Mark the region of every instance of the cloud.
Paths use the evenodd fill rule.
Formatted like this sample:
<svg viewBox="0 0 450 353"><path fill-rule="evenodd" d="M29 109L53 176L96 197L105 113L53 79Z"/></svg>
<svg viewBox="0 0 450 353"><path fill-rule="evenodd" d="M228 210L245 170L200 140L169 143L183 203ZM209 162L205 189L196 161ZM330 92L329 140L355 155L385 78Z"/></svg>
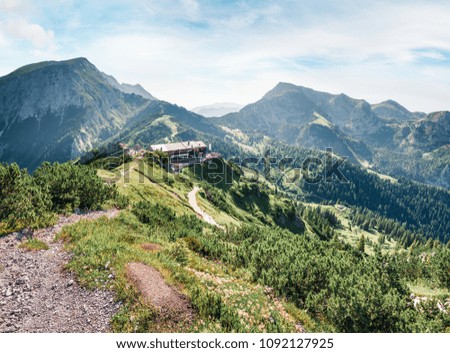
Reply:
<svg viewBox="0 0 450 353"><path fill-rule="evenodd" d="M30 42L34 47L38 48L42 48L52 46L54 43L54 33L50 30L46 30L37 24L30 23L23 19L19 19L15 20L10 20L0 26L6 34L20 40L24 40Z"/></svg>
<svg viewBox="0 0 450 353"><path fill-rule="evenodd" d="M198 2L194 0L181 0L181 3L187 17L191 18L196 18L199 14L199 12L200 6Z"/></svg>
<svg viewBox="0 0 450 353"><path fill-rule="evenodd" d="M353 0L304 2L289 0L278 2L267 0L208 1L196 0L176 0L170 2L137 0L132 5L115 0L106 3L94 1L82 3L63 0L57 2L42 2L29 14L25 15L15 7L15 15L0 16L0 46L6 42L16 44L24 41L32 47L33 58L49 58L85 56L102 70L116 76L121 81L142 84L156 96L187 106L201 105L217 101L233 101L244 103L258 99L279 81L286 81L334 92L343 92L373 101L393 98L413 109L427 110L448 109L450 100L450 32L445 30L450 22L450 3L443 1L369 1L362 3ZM29 58L15 50L20 60L0 54L0 59L12 62L21 62ZM24 0L21 6L23 11L29 4ZM0 8L7 3L0 0Z"/></svg>
<svg viewBox="0 0 450 353"><path fill-rule="evenodd" d="M18 0L0 0L0 10L4 12L8 11L12 11L17 9L21 7L23 3L22 1Z"/></svg>

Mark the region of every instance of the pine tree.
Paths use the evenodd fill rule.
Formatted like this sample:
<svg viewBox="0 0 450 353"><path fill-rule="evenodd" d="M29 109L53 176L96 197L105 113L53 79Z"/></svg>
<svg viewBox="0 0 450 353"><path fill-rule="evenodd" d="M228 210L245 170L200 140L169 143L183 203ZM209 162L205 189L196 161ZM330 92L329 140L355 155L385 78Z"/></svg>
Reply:
<svg viewBox="0 0 450 353"><path fill-rule="evenodd" d="M362 253L366 252L365 251L365 239L364 235L361 235L361 237L358 243L357 247L358 251L360 251Z"/></svg>

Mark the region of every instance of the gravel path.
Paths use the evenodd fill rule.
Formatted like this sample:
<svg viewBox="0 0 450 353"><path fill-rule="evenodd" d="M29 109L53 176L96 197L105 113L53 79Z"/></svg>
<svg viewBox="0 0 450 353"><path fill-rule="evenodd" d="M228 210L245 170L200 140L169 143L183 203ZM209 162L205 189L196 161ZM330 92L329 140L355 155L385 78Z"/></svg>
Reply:
<svg viewBox="0 0 450 353"><path fill-rule="evenodd" d="M197 192L201 189L199 187L195 186L192 191L189 192L188 197L189 203L190 205L199 216L206 222L210 224L219 228L224 229L224 227L220 225L209 215L205 212L199 207L197 201L196 196Z"/></svg>
<svg viewBox="0 0 450 353"><path fill-rule="evenodd" d="M117 210L92 212L81 215L74 214L69 217L61 217L55 226L35 232L34 237L46 242L50 246L48 250L30 252L17 248L20 241L16 232L0 239L0 332L109 332L109 320L119 308L119 304L115 303L113 293L103 290L89 291L80 287L72 274L64 270L64 266L70 259L70 254L64 251L62 242L53 242L55 235L66 225L72 224L84 219L92 220L102 216L113 217L119 214Z"/></svg>
<svg viewBox="0 0 450 353"><path fill-rule="evenodd" d="M189 299L167 284L164 279L158 271L152 267L141 263L128 263L126 267L127 272L127 276L130 281L142 295L145 300L159 311L162 318L170 319L176 322L190 322L194 316L194 312L191 306Z"/></svg>

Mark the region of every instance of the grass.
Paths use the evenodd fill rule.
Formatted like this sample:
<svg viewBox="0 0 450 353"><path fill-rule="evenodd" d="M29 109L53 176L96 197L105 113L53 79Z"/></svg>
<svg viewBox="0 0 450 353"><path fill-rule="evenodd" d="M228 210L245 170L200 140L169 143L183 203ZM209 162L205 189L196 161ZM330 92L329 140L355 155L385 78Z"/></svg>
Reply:
<svg viewBox="0 0 450 353"><path fill-rule="evenodd" d="M161 332L165 331L186 332L260 332L295 331L295 320L280 307L279 303L265 293L262 286L249 282L245 273L241 270L233 270L222 264L206 259L186 248L182 239L173 242L168 239L167 229L151 227L140 223L130 212L122 211L118 218L110 220L104 217L94 221L83 221L64 228L59 238L66 241L66 248L75 254L67 267L76 273L80 283L87 288L103 288L113 290L124 304L122 309L113 319L113 329L118 332ZM173 323L161 320L152 308L143 302L127 281L125 267L128 262L139 262L152 266L160 272L167 282L189 297L199 314L196 320L189 325L173 327ZM187 262L178 262L172 251L174 244L180 244L187 256ZM149 252L142 249L141 244L150 242L161 244L164 250L157 252ZM114 280L108 277L113 272Z"/></svg>
<svg viewBox="0 0 450 353"><path fill-rule="evenodd" d="M378 243L381 233L374 229L367 231L357 226L350 226L350 213L352 210L344 206L338 205L323 205L312 203L308 203L307 205L314 208L318 207L329 210L335 213L344 228L336 230L339 239L356 247L363 234L366 242L365 251L368 255L372 255L374 246ZM384 244L382 244L381 248L384 253L392 253L398 250L398 243L394 240L389 240L387 236Z"/></svg>
<svg viewBox="0 0 450 353"><path fill-rule="evenodd" d="M200 208L213 218L218 224L223 225L229 225L240 226L241 222L227 213L220 210L212 205L203 197L203 193L200 191L197 195L197 202Z"/></svg>
<svg viewBox="0 0 450 353"><path fill-rule="evenodd" d="M123 210L115 219L102 218L92 221L83 221L64 228L59 237L65 240L67 249L75 255L67 267L77 275L79 283L88 288L103 288L114 291L123 305L121 311L112 319L112 329L118 332L295 332L297 323L304 325L307 331L325 330L303 310L286 300L276 298L264 287L254 282L247 270L226 265L212 258L206 258L191 249L195 248L175 232L186 232L171 225L171 220L167 224L151 225L142 224L130 211ZM163 178L174 177L158 166L150 168L138 158L110 172L99 171L98 175L110 182L114 174L119 193L129 197L131 204L144 200L161 204L173 210L178 217L195 214L188 204L187 194L192 190L194 175L187 170L168 182ZM139 262L152 266L159 271L167 283L175 287L189 298L198 313L194 322L181 324L175 327L173 321L164 320L151 306L144 302L127 280L126 264L130 262ZM232 211L226 212L212 205L200 192L197 198L200 207L222 225L239 226L242 222L274 224L274 220L266 213L276 205L283 206L285 198L280 195L275 196L271 194L266 198L253 196L249 199L237 200L228 192L223 193ZM216 229L206 224L198 239L208 239ZM146 251L141 246L146 243L155 243L161 245L161 251L155 252ZM186 229L191 243L195 241L197 229ZM270 186L266 179L262 178L259 183Z"/></svg>
<svg viewBox="0 0 450 353"><path fill-rule="evenodd" d="M172 138L176 135L178 134L178 128L177 124L173 121L173 117L168 115L164 115L154 120L150 125L151 126L156 126L160 124L162 124L168 127L171 131L171 136ZM169 142L169 138L166 138L167 142Z"/></svg>
<svg viewBox="0 0 450 353"><path fill-rule="evenodd" d="M408 284L409 290L417 296L430 298L441 297L450 297L450 290L446 288L432 288L428 285L426 284L419 283L415 284Z"/></svg>
<svg viewBox="0 0 450 353"><path fill-rule="evenodd" d="M182 183L174 181L172 186L163 181L168 178L173 178L172 174L167 177L167 173L158 166L150 168L141 162L141 166L135 161L119 167L119 170L122 176L116 183L120 193L128 197L133 202L137 202L143 200L161 200L168 206L174 209L175 212L180 215L192 212L188 204L186 195L191 189Z"/></svg>
<svg viewBox="0 0 450 353"><path fill-rule="evenodd" d="M332 124L325 118L323 116L316 112L313 113L313 114L316 118L312 123L324 126L330 128L332 128Z"/></svg>
<svg viewBox="0 0 450 353"><path fill-rule="evenodd" d="M373 174L377 175L380 179L390 181L392 183L398 183L398 180L395 178L388 175L377 172L371 169L367 168L367 172Z"/></svg>
<svg viewBox="0 0 450 353"><path fill-rule="evenodd" d="M49 246L44 242L35 238L30 238L32 239L29 239L24 242L20 243L18 247L25 250L29 251L33 251L48 250Z"/></svg>
<svg viewBox="0 0 450 353"><path fill-rule="evenodd" d="M113 329L117 332L135 332L164 331L166 323L162 322L160 326L156 326L155 313L153 309L144 303L127 281L125 265L130 262L141 262L156 268L166 277L172 273L169 269L176 267L174 261L164 269L157 253L147 252L140 245L147 242L162 243L160 235L154 233L147 227L139 222L134 216L127 212L123 212L115 219L109 220L105 217L91 222L83 221L71 226L64 228L59 237L67 242L66 249L74 253L72 261L68 264L68 268L76 273L79 281L83 286L91 289L102 288L113 290L116 294L118 299L124 303L122 309L113 319ZM110 273L114 273L114 279L109 278ZM168 281L173 283L174 279L168 278Z"/></svg>
<svg viewBox="0 0 450 353"><path fill-rule="evenodd" d="M115 178L116 176L116 174L112 172L103 169L99 169L97 170L97 174L100 178L104 179Z"/></svg>
<svg viewBox="0 0 450 353"><path fill-rule="evenodd" d="M80 283L87 288L106 288L115 292L118 300L124 303L122 309L112 320L113 330L119 332L272 332L294 332L297 321L286 311L281 303L265 293L265 288L252 282L248 273L243 269L235 269L221 263L203 257L197 253L188 249L183 239L173 240L173 229L170 224L151 226L140 223L130 211L122 211L118 217L110 220L103 218L93 221L84 221L64 228L59 237L67 242L67 250L75 254L67 267L76 273ZM155 310L144 303L127 281L125 267L128 262L139 262L152 266L159 271L167 282L189 297L198 314L197 318L189 325L174 327L172 323L161 320ZM163 176L166 172L157 166L150 171L142 167L138 173L138 161L136 160L118 168L117 174L122 177L116 181L119 192L129 197L132 203L143 200L160 203L172 209L178 216L195 214L187 202L187 193L192 190L192 184L184 180L192 177L183 173L171 183L155 182L154 178ZM220 223L226 225L240 225L239 221L210 204L207 200L198 195L198 202L203 209ZM156 243L162 245L162 250L157 252L145 251L141 246L146 243ZM258 221L253 215L235 206L233 200L229 201L242 218ZM205 225L204 234L215 230ZM106 179L112 177L107 173L99 173ZM115 278L109 278L112 272Z"/></svg>

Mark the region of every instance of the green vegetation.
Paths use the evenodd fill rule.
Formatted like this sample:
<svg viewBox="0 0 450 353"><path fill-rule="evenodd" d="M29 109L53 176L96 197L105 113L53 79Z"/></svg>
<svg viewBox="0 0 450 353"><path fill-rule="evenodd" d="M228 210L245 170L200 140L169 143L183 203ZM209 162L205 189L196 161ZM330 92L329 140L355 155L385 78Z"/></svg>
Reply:
<svg viewBox="0 0 450 353"><path fill-rule="evenodd" d="M36 229L51 224L54 219L51 214L52 203L49 194L40 188L34 179L24 169L20 169L16 164L7 165L2 163L0 166L0 234L4 234L16 230L25 228L32 229Z"/></svg>
<svg viewBox="0 0 450 353"><path fill-rule="evenodd" d="M224 164L221 170L231 172L230 182L202 183L203 191L201 204L218 216L227 214L227 231L200 231L201 222L198 229L182 235L183 226L178 228L177 223L184 223L185 214L177 215L170 208L157 203L172 201L161 199L136 203L132 211L140 221L164 231L164 237L171 242L164 252L173 261L182 267L191 264L193 258L215 260L222 264L222 270L243 281L273 288L280 298L290 298L283 305L290 318L301 318L300 322L315 331L372 332L435 332L445 331L449 325L448 316L436 311L436 300L444 301L442 294L448 291L445 269L449 268L447 249L438 242L433 242L433 258L427 262L421 262L420 252L428 251L418 242L407 252L393 242L388 225L402 226L386 218L376 217L366 226L356 219L369 216L368 210L355 213L346 207L312 206L290 201L264 178L253 184L240 170L233 170L233 165ZM423 310L415 309L410 299L411 289L418 288L419 283L436 295L430 298ZM290 212L304 225L303 229L295 229L294 233L274 221L277 211L288 220ZM205 307L197 305L200 315L214 317L216 299L208 299ZM209 178L209 167L205 165L202 169L184 171L182 175L192 178L198 177ZM178 187L176 179L169 187L167 183L151 184L152 188L165 190ZM222 321L223 327L240 332L239 323L226 323ZM346 235L356 232L361 233L355 242L347 242ZM222 291L225 284L220 280L220 286L209 284L207 290ZM185 222L194 230L197 220L193 219ZM197 295L195 291L187 293L194 301ZM139 186L134 185L135 190L146 187L145 183ZM215 165L210 170L217 170Z"/></svg>
<svg viewBox="0 0 450 353"><path fill-rule="evenodd" d="M366 332L443 332L449 330L450 316L437 308L446 301L450 291L450 249L440 241L429 239L415 233L404 224L365 208L346 207L341 204L308 204L292 198L278 179L273 183L273 171L265 170L264 176L246 173L231 162L220 161L220 166L206 164L199 168L186 169L176 176L161 169L163 155L148 155L142 158L121 163L119 167L96 170L91 166L52 165L44 164L33 176L13 166L3 170L3 183L12 189L43 190L40 200L47 200L46 214L69 211L79 207L94 208L123 199L131 204L115 218L81 222L64 228L60 235L74 256L67 267L76 273L79 282L88 288L105 288L113 290L123 306L111 323L116 332L295 332L299 324L309 331ZM126 264L137 261L152 266L159 271L167 282L189 298L197 315L192 321L177 322L169 315L162 315L142 299L127 278ZM202 188L198 204L225 227L221 229L209 225L198 218L190 207L187 196L196 181ZM8 172L21 175L16 183L8 184ZM428 298L416 304L411 298L411 293ZM24 243L28 248L38 248L38 242L34 239ZM144 244L158 244L158 251L147 251ZM220 179L220 172L229 173L228 179ZM101 165L102 160L96 159L92 165ZM311 193L301 197L315 198Z"/></svg>
<svg viewBox="0 0 450 353"><path fill-rule="evenodd" d="M62 164L53 164L45 163L30 176L25 169L21 169L15 164L0 164L0 235L17 230L25 229L28 233L35 229L47 226L56 221L55 213L72 212L76 209L91 210L100 208L103 203L110 200L124 201L118 195L115 187L104 184L92 167L84 165Z"/></svg>
<svg viewBox="0 0 450 353"><path fill-rule="evenodd" d="M49 249L48 245L44 242L35 238L31 238L19 244L19 248L21 248L30 251L34 251L47 250Z"/></svg>
<svg viewBox="0 0 450 353"><path fill-rule="evenodd" d="M291 299L301 308L305 309L318 320L326 323L338 331L351 332L397 332L420 331L443 331L450 323L448 315L440 314L432 319L412 308L409 299L409 293L406 283L422 273L428 273L431 277L433 272L441 268L441 272L439 285L444 286L446 279L441 273L448 270L448 250L441 246L435 249L436 264L425 264L414 261L418 272L410 272L402 261L404 254L382 255L378 248L373 256L368 256L340 242L326 242L303 236L296 235L284 230L248 226L221 236L200 239L200 253L219 259L235 267L241 266L249 270L254 280L274 288L278 293Z"/></svg>
<svg viewBox="0 0 450 353"><path fill-rule="evenodd" d="M72 212L77 208L82 210L97 209L107 200L114 197L115 189L107 185L98 177L95 169L91 167L81 165L75 166L67 163L63 164L56 163L52 164L45 162L34 172L33 177L37 185L47 192L51 199L52 203L52 210L55 212Z"/></svg>
<svg viewBox="0 0 450 353"><path fill-rule="evenodd" d="M198 238L208 237L216 232L197 219L192 219L191 227L184 229L179 226L184 216L177 216L162 224L154 224L151 215L157 209L161 211L161 216L167 220L168 214L172 215L168 209L141 202L132 212L124 211L115 219L109 220L104 218L91 222L83 222L64 228L60 236L67 242L67 249L73 251L74 256L68 267L76 273L81 284L89 288L108 288L114 290L119 298L124 304L121 310L113 319L113 330L120 332L179 331L196 332L232 332L295 331L295 322L287 313L285 318L279 312L279 303L263 291L265 288L247 281L238 272L233 271L227 266L221 265L200 256L190 249ZM198 314L194 321L175 326L169 317L158 317L155 311L142 301L127 281L125 265L130 262L140 262L153 266L163 275L168 283L177 287L190 298ZM141 245L150 242L162 245L162 250L157 252L145 251ZM133 212L146 217L141 217L146 223L140 222ZM255 307L261 307L260 311L255 314ZM114 273L114 279L109 278L110 273Z"/></svg>
<svg viewBox="0 0 450 353"><path fill-rule="evenodd" d="M344 163L340 166L340 171L345 177L348 182L339 182L335 179L327 180L323 178L319 183L308 183L302 176L307 172L303 169L303 162L308 158L319 158L325 162L326 156L324 152L307 150L300 147L275 144L271 147L271 157L281 160L285 156L292 156L296 158L283 170L273 168L265 172L268 178L278 185L282 190L290 193L292 197L311 202L342 204L351 207L359 207L360 212L369 212L369 218L373 215L396 221L405 231L409 229L410 233L397 234L403 245L409 246L417 239L430 238L437 239L444 243L450 241L450 192L441 188L424 185L401 178L395 183L383 179L372 173L368 173L365 169L348 162ZM315 171L320 176L331 176L332 163L324 164ZM298 172L296 177L287 178L289 171L296 168Z"/></svg>
<svg viewBox="0 0 450 353"><path fill-rule="evenodd" d="M198 165L187 169L182 173L199 180L203 190L201 195L205 201L215 208L214 214L220 219L234 218L228 224L254 223L262 225L276 225L301 234L304 230L304 224L300 217L301 207L294 201L274 192L273 186L263 178L254 180L254 175L245 175L244 171L232 162L217 159L209 163Z"/></svg>

